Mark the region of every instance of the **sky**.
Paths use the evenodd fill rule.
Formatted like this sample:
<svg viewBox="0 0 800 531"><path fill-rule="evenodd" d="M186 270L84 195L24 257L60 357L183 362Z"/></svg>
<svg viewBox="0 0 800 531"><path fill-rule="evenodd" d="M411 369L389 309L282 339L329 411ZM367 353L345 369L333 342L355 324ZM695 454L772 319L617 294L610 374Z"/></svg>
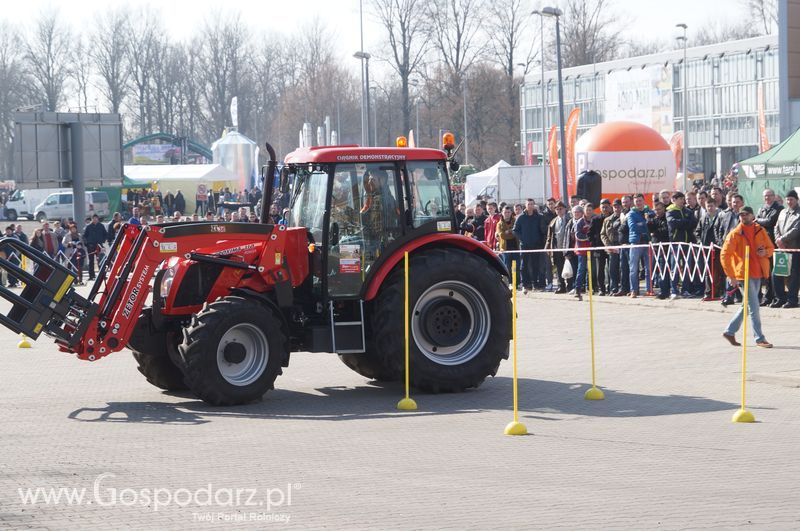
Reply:
<svg viewBox="0 0 800 531"><path fill-rule="evenodd" d="M353 71L359 72L358 61L350 56L360 48L359 13L359 0L304 0L300 3L285 0L240 1L243 18L253 29L289 34L318 18L334 30L336 37L335 47L343 61L351 60ZM126 2L117 0L27 0L3 2L0 18L11 21L15 26L28 26L42 10L52 7L57 8L66 21L75 28L85 27L95 14L107 10L110 6L125 3L132 7L151 5L161 10L165 25L176 39L183 40L196 32L196 28L211 16L220 12L220 5L235 6L218 0L165 0L158 2L146 0L130 0ZM615 13L626 22L625 38L671 40L675 35L674 25L681 22L689 24L689 33L710 21L735 23L748 16L740 0L610 0ZM364 50L375 55L381 55L378 49L382 35L382 27L368 12L369 0L364 0ZM531 0L531 10L550 2L541 0Z"/></svg>

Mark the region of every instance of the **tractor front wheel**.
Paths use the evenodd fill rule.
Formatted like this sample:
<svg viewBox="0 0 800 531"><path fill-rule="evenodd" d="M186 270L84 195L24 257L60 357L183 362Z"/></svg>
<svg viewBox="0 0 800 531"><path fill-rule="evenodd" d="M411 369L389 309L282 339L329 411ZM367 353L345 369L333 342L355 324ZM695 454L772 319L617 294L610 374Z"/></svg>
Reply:
<svg viewBox="0 0 800 531"><path fill-rule="evenodd" d="M288 340L279 316L270 308L256 301L236 296L229 296L209 304L193 318L191 325L184 330L184 340L179 349L185 365L186 382L194 393L207 403L217 406L226 406L244 404L258 400L269 390L273 388L275 379L282 373L281 363L288 355Z"/></svg>
<svg viewBox="0 0 800 531"><path fill-rule="evenodd" d="M486 264L485 260L467 252L455 249L427 250L411 258L410 269L411 340L410 359L410 381L413 386L427 392L455 392L478 386L489 376L495 375L501 361L508 356L512 313L508 285L499 272ZM404 283L402 269L396 269L386 280L373 306L375 310L372 321L373 336L370 340L382 366L392 369L395 374L402 375L404 349L404 313L403 309Z"/></svg>
<svg viewBox="0 0 800 531"><path fill-rule="evenodd" d="M188 388L184 381L184 373L174 361L177 356L177 347L180 340L180 334L176 331L161 332L152 330L151 323L151 309L147 308L141 313L128 344L138 365L138 369L152 385L168 391L184 391Z"/></svg>

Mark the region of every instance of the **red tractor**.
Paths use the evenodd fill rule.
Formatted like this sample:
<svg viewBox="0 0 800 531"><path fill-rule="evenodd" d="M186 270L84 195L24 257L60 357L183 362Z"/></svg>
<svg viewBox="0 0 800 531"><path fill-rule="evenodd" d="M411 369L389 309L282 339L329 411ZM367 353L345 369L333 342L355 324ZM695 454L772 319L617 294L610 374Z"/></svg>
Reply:
<svg viewBox="0 0 800 531"><path fill-rule="evenodd" d="M267 143L270 160L265 172L262 224L210 222L170 223L146 226L127 224L120 230L86 298L73 289L75 276L65 267L13 237L0 242L35 264L32 272L0 258L0 266L26 284L20 294L1 288L0 294L13 304L0 323L35 340L42 332L54 338L60 348L90 362L127 347L131 349L147 381L165 390L189 390L212 405L244 404L261 398L273 385L293 351L335 352L348 367L368 378L381 381L399 380L404 374L403 255L410 255L410 380L417 389L432 392L459 391L480 385L507 356L512 325L508 272L500 260L480 242L457 234L449 183L453 145L446 151L418 148L364 148L353 146L303 148L289 154L277 179L275 153ZM292 209L286 224L270 222L268 197Z"/></svg>

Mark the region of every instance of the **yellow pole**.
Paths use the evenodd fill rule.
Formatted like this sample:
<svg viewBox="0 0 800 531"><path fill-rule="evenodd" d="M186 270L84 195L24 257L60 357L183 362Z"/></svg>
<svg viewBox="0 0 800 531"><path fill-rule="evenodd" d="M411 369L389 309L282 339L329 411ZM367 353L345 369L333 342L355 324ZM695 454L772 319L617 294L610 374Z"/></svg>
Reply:
<svg viewBox="0 0 800 531"><path fill-rule="evenodd" d="M745 274L743 290L743 328L742 351L741 399L741 408L733 415L732 422L755 422L754 415L746 409L746 371L747 349L747 321L749 313L749 309L748 305L749 301L749 274L750 248L749 245L745 247Z"/></svg>
<svg viewBox="0 0 800 531"><path fill-rule="evenodd" d="M407 250L404 254L404 326L405 348L404 362L405 372L405 397L398 402L397 409L402 410L416 410L417 406L416 402L410 398L409 358L410 347L409 320L409 255Z"/></svg>
<svg viewBox="0 0 800 531"><path fill-rule="evenodd" d="M592 378L592 387L585 392L584 398L587 400L604 400L604 393L596 387L595 353L594 340L593 307L592 259L591 251L587 251L588 283L589 313L590 313L590 342L591 356ZM579 290L578 285L575 290Z"/></svg>
<svg viewBox="0 0 800 531"><path fill-rule="evenodd" d="M517 311L516 268L516 260L512 260L512 269L511 273L512 281L512 328L513 356L512 360L513 364L513 379L512 383L513 389L513 421L506 425L504 432L505 435L524 435L528 433L525 425L519 422L518 417L518 383L517 360Z"/></svg>

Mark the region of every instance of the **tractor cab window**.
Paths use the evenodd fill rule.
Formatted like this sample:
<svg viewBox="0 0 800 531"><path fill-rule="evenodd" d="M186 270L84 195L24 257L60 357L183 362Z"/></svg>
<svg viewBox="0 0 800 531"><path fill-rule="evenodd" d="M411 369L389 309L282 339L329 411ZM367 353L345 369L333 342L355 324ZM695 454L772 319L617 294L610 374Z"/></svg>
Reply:
<svg viewBox="0 0 800 531"><path fill-rule="evenodd" d="M297 171L296 180L297 194L293 203L290 216L291 226L306 227L312 235L315 243L322 244L323 225L326 202L328 174L320 171L310 172L306 170Z"/></svg>
<svg viewBox="0 0 800 531"><path fill-rule="evenodd" d="M364 276L389 244L401 235L396 169L394 165L377 163L373 164L341 164L336 166L333 178L329 235L328 270L328 293L333 296L353 296L359 294Z"/></svg>
<svg viewBox="0 0 800 531"><path fill-rule="evenodd" d="M412 223L415 228L432 221L443 220L451 220L452 208L449 191L447 174L444 162L440 161L409 161L406 165L410 187L412 208Z"/></svg>

